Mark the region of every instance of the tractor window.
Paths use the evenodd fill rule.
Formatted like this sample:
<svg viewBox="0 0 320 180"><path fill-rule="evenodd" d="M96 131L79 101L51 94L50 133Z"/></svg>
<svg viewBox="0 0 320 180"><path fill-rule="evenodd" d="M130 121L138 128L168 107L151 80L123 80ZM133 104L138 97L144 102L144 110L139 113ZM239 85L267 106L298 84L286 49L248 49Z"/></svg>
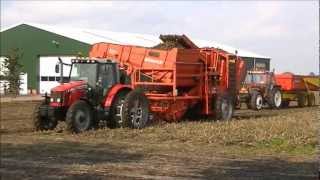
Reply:
<svg viewBox="0 0 320 180"><path fill-rule="evenodd" d="M267 82L268 80L268 75L266 74L254 74L248 73L245 80L245 83L249 84L251 83L260 84L264 84L269 82Z"/></svg>
<svg viewBox="0 0 320 180"><path fill-rule="evenodd" d="M247 83L251 83L252 81L252 74L247 74L245 81Z"/></svg>
<svg viewBox="0 0 320 180"><path fill-rule="evenodd" d="M267 75L263 74L248 74L246 78L246 81L244 82L248 83L263 84L267 83Z"/></svg>
<svg viewBox="0 0 320 180"><path fill-rule="evenodd" d="M108 89L116 83L115 81L116 75L114 71L115 71L114 66L111 64L101 64L99 68L99 74L98 81L101 81L101 84L103 88Z"/></svg>
<svg viewBox="0 0 320 180"><path fill-rule="evenodd" d="M70 80L73 81L86 81L88 84L89 85L93 87L96 85L97 71L97 64L81 63L74 63L72 66L71 72L70 75Z"/></svg>
<svg viewBox="0 0 320 180"><path fill-rule="evenodd" d="M266 83L266 81L267 79L265 74L256 74L258 75L253 75L253 81L258 84L262 84Z"/></svg>

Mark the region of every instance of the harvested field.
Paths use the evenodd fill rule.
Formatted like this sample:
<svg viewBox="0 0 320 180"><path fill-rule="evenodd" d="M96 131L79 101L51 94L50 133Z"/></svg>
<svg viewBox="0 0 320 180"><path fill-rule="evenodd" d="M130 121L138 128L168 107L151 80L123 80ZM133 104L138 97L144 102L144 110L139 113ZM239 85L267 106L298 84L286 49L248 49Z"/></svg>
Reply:
<svg viewBox="0 0 320 180"><path fill-rule="evenodd" d="M2 179L99 179L235 179L318 179L318 161L316 157L317 133L319 126L319 107L305 108L291 108L279 110L264 110L260 112L245 110L238 111L232 121L227 122L199 121L186 121L178 123L158 123L142 130L122 129L100 129L77 135L70 134L64 131L64 124L60 123L56 130L45 132L32 132L31 115L35 102L12 102L1 104L1 173Z"/></svg>

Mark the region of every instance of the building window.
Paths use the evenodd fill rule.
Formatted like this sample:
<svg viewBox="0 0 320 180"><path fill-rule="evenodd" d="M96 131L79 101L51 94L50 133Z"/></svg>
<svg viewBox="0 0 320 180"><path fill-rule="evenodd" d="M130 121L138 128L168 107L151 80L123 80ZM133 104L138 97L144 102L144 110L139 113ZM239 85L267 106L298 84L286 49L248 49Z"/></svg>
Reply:
<svg viewBox="0 0 320 180"><path fill-rule="evenodd" d="M49 81L55 81L55 77L54 76L50 76L49 79Z"/></svg>
<svg viewBox="0 0 320 180"><path fill-rule="evenodd" d="M69 80L69 77L63 77L63 81L66 82L70 81Z"/></svg>
<svg viewBox="0 0 320 180"><path fill-rule="evenodd" d="M41 81L48 81L48 77L46 76L41 76Z"/></svg>

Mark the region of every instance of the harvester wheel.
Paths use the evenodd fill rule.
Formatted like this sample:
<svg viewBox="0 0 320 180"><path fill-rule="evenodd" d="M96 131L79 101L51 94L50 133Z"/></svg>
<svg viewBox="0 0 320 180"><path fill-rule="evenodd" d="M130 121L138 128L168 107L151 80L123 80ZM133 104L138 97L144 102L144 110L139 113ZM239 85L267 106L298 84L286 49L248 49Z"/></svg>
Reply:
<svg viewBox="0 0 320 180"><path fill-rule="evenodd" d="M298 94L298 106L300 107L304 107L308 105L308 100L307 96L303 93L299 93L301 94Z"/></svg>
<svg viewBox="0 0 320 180"><path fill-rule="evenodd" d="M230 98L226 95L219 95L215 98L214 105L214 109L215 119L218 120L230 120L232 118L234 111L234 106L232 102L231 98Z"/></svg>
<svg viewBox="0 0 320 180"><path fill-rule="evenodd" d="M313 95L312 93L308 95L308 106L314 106L315 104L315 98L314 93Z"/></svg>
<svg viewBox="0 0 320 180"><path fill-rule="evenodd" d="M82 100L80 100L71 105L67 112L66 117L67 130L70 132L78 133L86 131L94 127L94 118L93 114L92 109L88 103Z"/></svg>
<svg viewBox="0 0 320 180"><path fill-rule="evenodd" d="M146 126L149 118L149 102L147 98L143 92L139 89L132 91L128 93L124 100L122 107L122 119L123 127L127 127L134 128L138 129L143 128Z"/></svg>
<svg viewBox="0 0 320 180"><path fill-rule="evenodd" d="M277 109L281 107L282 97L282 96L281 92L279 88L273 88L271 92L270 93L268 101L271 108L273 108Z"/></svg>
<svg viewBox="0 0 320 180"><path fill-rule="evenodd" d="M121 119L122 109L123 103L125 98L128 93L128 91L120 91L116 96L112 103L110 111L110 116L108 121L107 124L109 128L115 128L122 127L122 117Z"/></svg>
<svg viewBox="0 0 320 180"><path fill-rule="evenodd" d="M44 102L40 102L42 103L37 104L34 109L32 118L33 120L33 124L35 132L36 131L41 131L52 130L56 127L58 122L57 121L55 118L41 115L40 110L41 109L47 109L49 105Z"/></svg>
<svg viewBox="0 0 320 180"><path fill-rule="evenodd" d="M260 92L256 91L253 91L250 96L250 108L254 110L261 110L263 106L263 98Z"/></svg>

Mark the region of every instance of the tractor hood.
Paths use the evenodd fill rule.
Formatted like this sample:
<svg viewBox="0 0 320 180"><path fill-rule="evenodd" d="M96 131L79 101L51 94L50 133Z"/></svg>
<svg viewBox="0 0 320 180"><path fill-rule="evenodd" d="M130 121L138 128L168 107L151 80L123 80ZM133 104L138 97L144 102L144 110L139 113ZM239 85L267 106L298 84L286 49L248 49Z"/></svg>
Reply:
<svg viewBox="0 0 320 180"><path fill-rule="evenodd" d="M64 92L64 91L79 87L87 84L86 83L85 81L69 81L71 82L60 84L62 85L59 85L52 89L52 92Z"/></svg>

